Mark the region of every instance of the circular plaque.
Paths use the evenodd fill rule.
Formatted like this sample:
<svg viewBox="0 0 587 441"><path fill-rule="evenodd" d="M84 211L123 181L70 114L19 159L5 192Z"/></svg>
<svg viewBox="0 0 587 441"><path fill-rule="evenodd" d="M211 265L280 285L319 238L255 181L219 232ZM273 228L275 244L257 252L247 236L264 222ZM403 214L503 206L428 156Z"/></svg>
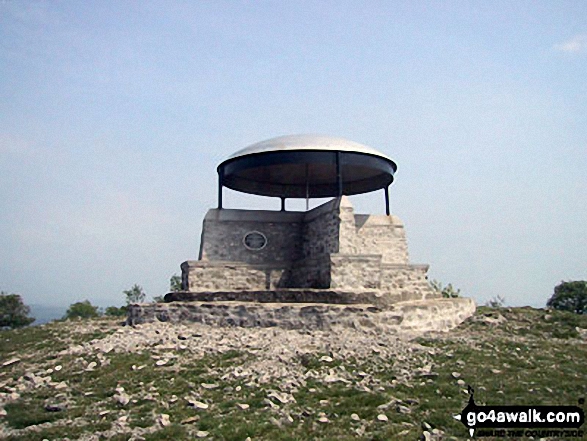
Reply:
<svg viewBox="0 0 587 441"><path fill-rule="evenodd" d="M262 233L257 231L253 231L246 234L243 239L243 244L247 249L257 251L262 249L266 246L267 242L267 237Z"/></svg>

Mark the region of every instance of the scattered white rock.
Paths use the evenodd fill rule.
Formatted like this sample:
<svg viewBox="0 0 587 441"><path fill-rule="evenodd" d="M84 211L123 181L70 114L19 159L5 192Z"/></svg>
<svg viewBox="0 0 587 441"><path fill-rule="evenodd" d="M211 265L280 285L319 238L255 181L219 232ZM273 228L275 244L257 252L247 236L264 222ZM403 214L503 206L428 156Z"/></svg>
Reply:
<svg viewBox="0 0 587 441"><path fill-rule="evenodd" d="M386 422L388 421L388 417L384 414L381 414L377 415L377 420L379 421Z"/></svg>
<svg viewBox="0 0 587 441"><path fill-rule="evenodd" d="M97 363L94 361L93 361L89 363L85 370L88 371L92 371L97 367Z"/></svg>
<svg viewBox="0 0 587 441"><path fill-rule="evenodd" d="M244 403L238 403L236 404L240 409L244 410L248 409L250 406L248 404Z"/></svg>
<svg viewBox="0 0 587 441"><path fill-rule="evenodd" d="M329 363L333 361L333 358L329 356L322 356L319 360L323 362L325 362Z"/></svg>
<svg viewBox="0 0 587 441"><path fill-rule="evenodd" d="M170 417L168 414L160 414L157 418L157 422L160 426L165 427L170 425L171 424Z"/></svg>
<svg viewBox="0 0 587 441"><path fill-rule="evenodd" d="M21 361L21 359L14 357L2 363L3 368L4 367L7 367L11 365L15 364Z"/></svg>
<svg viewBox="0 0 587 441"><path fill-rule="evenodd" d="M61 366L63 365L58 365L54 367L54 370L57 372L61 371L63 367Z"/></svg>
<svg viewBox="0 0 587 441"><path fill-rule="evenodd" d="M291 396L285 393L280 393L273 391L268 394L268 398L274 398L282 404L285 404L291 401L295 401L295 399Z"/></svg>
<svg viewBox="0 0 587 441"><path fill-rule="evenodd" d="M161 360L157 360L155 364L157 365L155 366L163 366L167 364L169 360L165 359L159 359Z"/></svg>
<svg viewBox="0 0 587 441"><path fill-rule="evenodd" d="M214 389L215 389L219 387L219 385L214 383L202 383L201 386L205 389L209 389L207 390Z"/></svg>
<svg viewBox="0 0 587 441"><path fill-rule="evenodd" d="M409 414L411 413L411 409L409 407L401 405L398 405L396 408L397 412L403 414Z"/></svg>
<svg viewBox="0 0 587 441"><path fill-rule="evenodd" d="M457 379L461 377L461 374L458 372L452 372L452 374L451 374L454 379Z"/></svg>
<svg viewBox="0 0 587 441"><path fill-rule="evenodd" d="M204 438L208 436L209 434L209 432L205 431L197 431L195 435L196 435L197 438Z"/></svg>
<svg viewBox="0 0 587 441"><path fill-rule="evenodd" d="M352 413L350 417L352 419L350 420L356 421L360 421L360 417L356 413Z"/></svg>
<svg viewBox="0 0 587 441"><path fill-rule="evenodd" d="M68 387L67 383L63 381L59 383L58 383L53 387L58 390L67 389Z"/></svg>
<svg viewBox="0 0 587 441"><path fill-rule="evenodd" d="M118 392L120 393L114 395L113 397L114 401L122 406L126 406L130 401L130 396L124 392Z"/></svg>
<svg viewBox="0 0 587 441"><path fill-rule="evenodd" d="M205 403L195 400L189 399L188 402L189 405L197 409L204 410L208 409L209 407L209 405Z"/></svg>

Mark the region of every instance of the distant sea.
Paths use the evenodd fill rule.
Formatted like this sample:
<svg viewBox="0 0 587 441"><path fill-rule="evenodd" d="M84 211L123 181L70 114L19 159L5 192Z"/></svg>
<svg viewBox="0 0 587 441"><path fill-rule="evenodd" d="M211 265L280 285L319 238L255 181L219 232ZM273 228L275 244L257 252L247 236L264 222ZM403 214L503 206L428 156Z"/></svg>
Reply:
<svg viewBox="0 0 587 441"><path fill-rule="evenodd" d="M32 324L33 326L42 324L47 323L56 319L62 319L66 312L67 307L53 306L33 304L29 305L31 310L29 316L36 318Z"/></svg>

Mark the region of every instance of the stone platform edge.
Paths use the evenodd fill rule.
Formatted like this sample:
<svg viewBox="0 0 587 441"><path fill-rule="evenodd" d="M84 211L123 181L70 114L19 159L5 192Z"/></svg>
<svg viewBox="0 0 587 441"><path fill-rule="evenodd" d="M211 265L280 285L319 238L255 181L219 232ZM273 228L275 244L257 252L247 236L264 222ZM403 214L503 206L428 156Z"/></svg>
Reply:
<svg viewBox="0 0 587 441"><path fill-rule="evenodd" d="M146 323L162 322L179 323L192 322L216 326L233 327L279 327L285 329L330 329L339 326L361 329L372 329L390 332L405 332L422 333L432 331L447 331L455 327L474 314L476 306L472 299L464 298L439 298L433 299L399 302L386 307L380 307L370 304L286 303L268 303L225 301L215 301L211 302L199 301L139 304L130 305L126 324L133 326Z"/></svg>

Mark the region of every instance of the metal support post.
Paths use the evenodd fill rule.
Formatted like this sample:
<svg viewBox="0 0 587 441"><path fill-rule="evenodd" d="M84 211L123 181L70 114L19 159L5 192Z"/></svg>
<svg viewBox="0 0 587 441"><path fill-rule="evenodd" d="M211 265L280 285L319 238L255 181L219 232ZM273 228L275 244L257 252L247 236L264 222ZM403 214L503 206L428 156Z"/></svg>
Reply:
<svg viewBox="0 0 587 441"><path fill-rule="evenodd" d="M341 156L341 152L337 150L336 155L336 169L337 189L337 193L338 197L342 197L343 193L342 171Z"/></svg>
<svg viewBox="0 0 587 441"><path fill-rule="evenodd" d="M225 168L221 167L218 170L218 209L222 209L223 207L223 189L224 173L224 169Z"/></svg>

